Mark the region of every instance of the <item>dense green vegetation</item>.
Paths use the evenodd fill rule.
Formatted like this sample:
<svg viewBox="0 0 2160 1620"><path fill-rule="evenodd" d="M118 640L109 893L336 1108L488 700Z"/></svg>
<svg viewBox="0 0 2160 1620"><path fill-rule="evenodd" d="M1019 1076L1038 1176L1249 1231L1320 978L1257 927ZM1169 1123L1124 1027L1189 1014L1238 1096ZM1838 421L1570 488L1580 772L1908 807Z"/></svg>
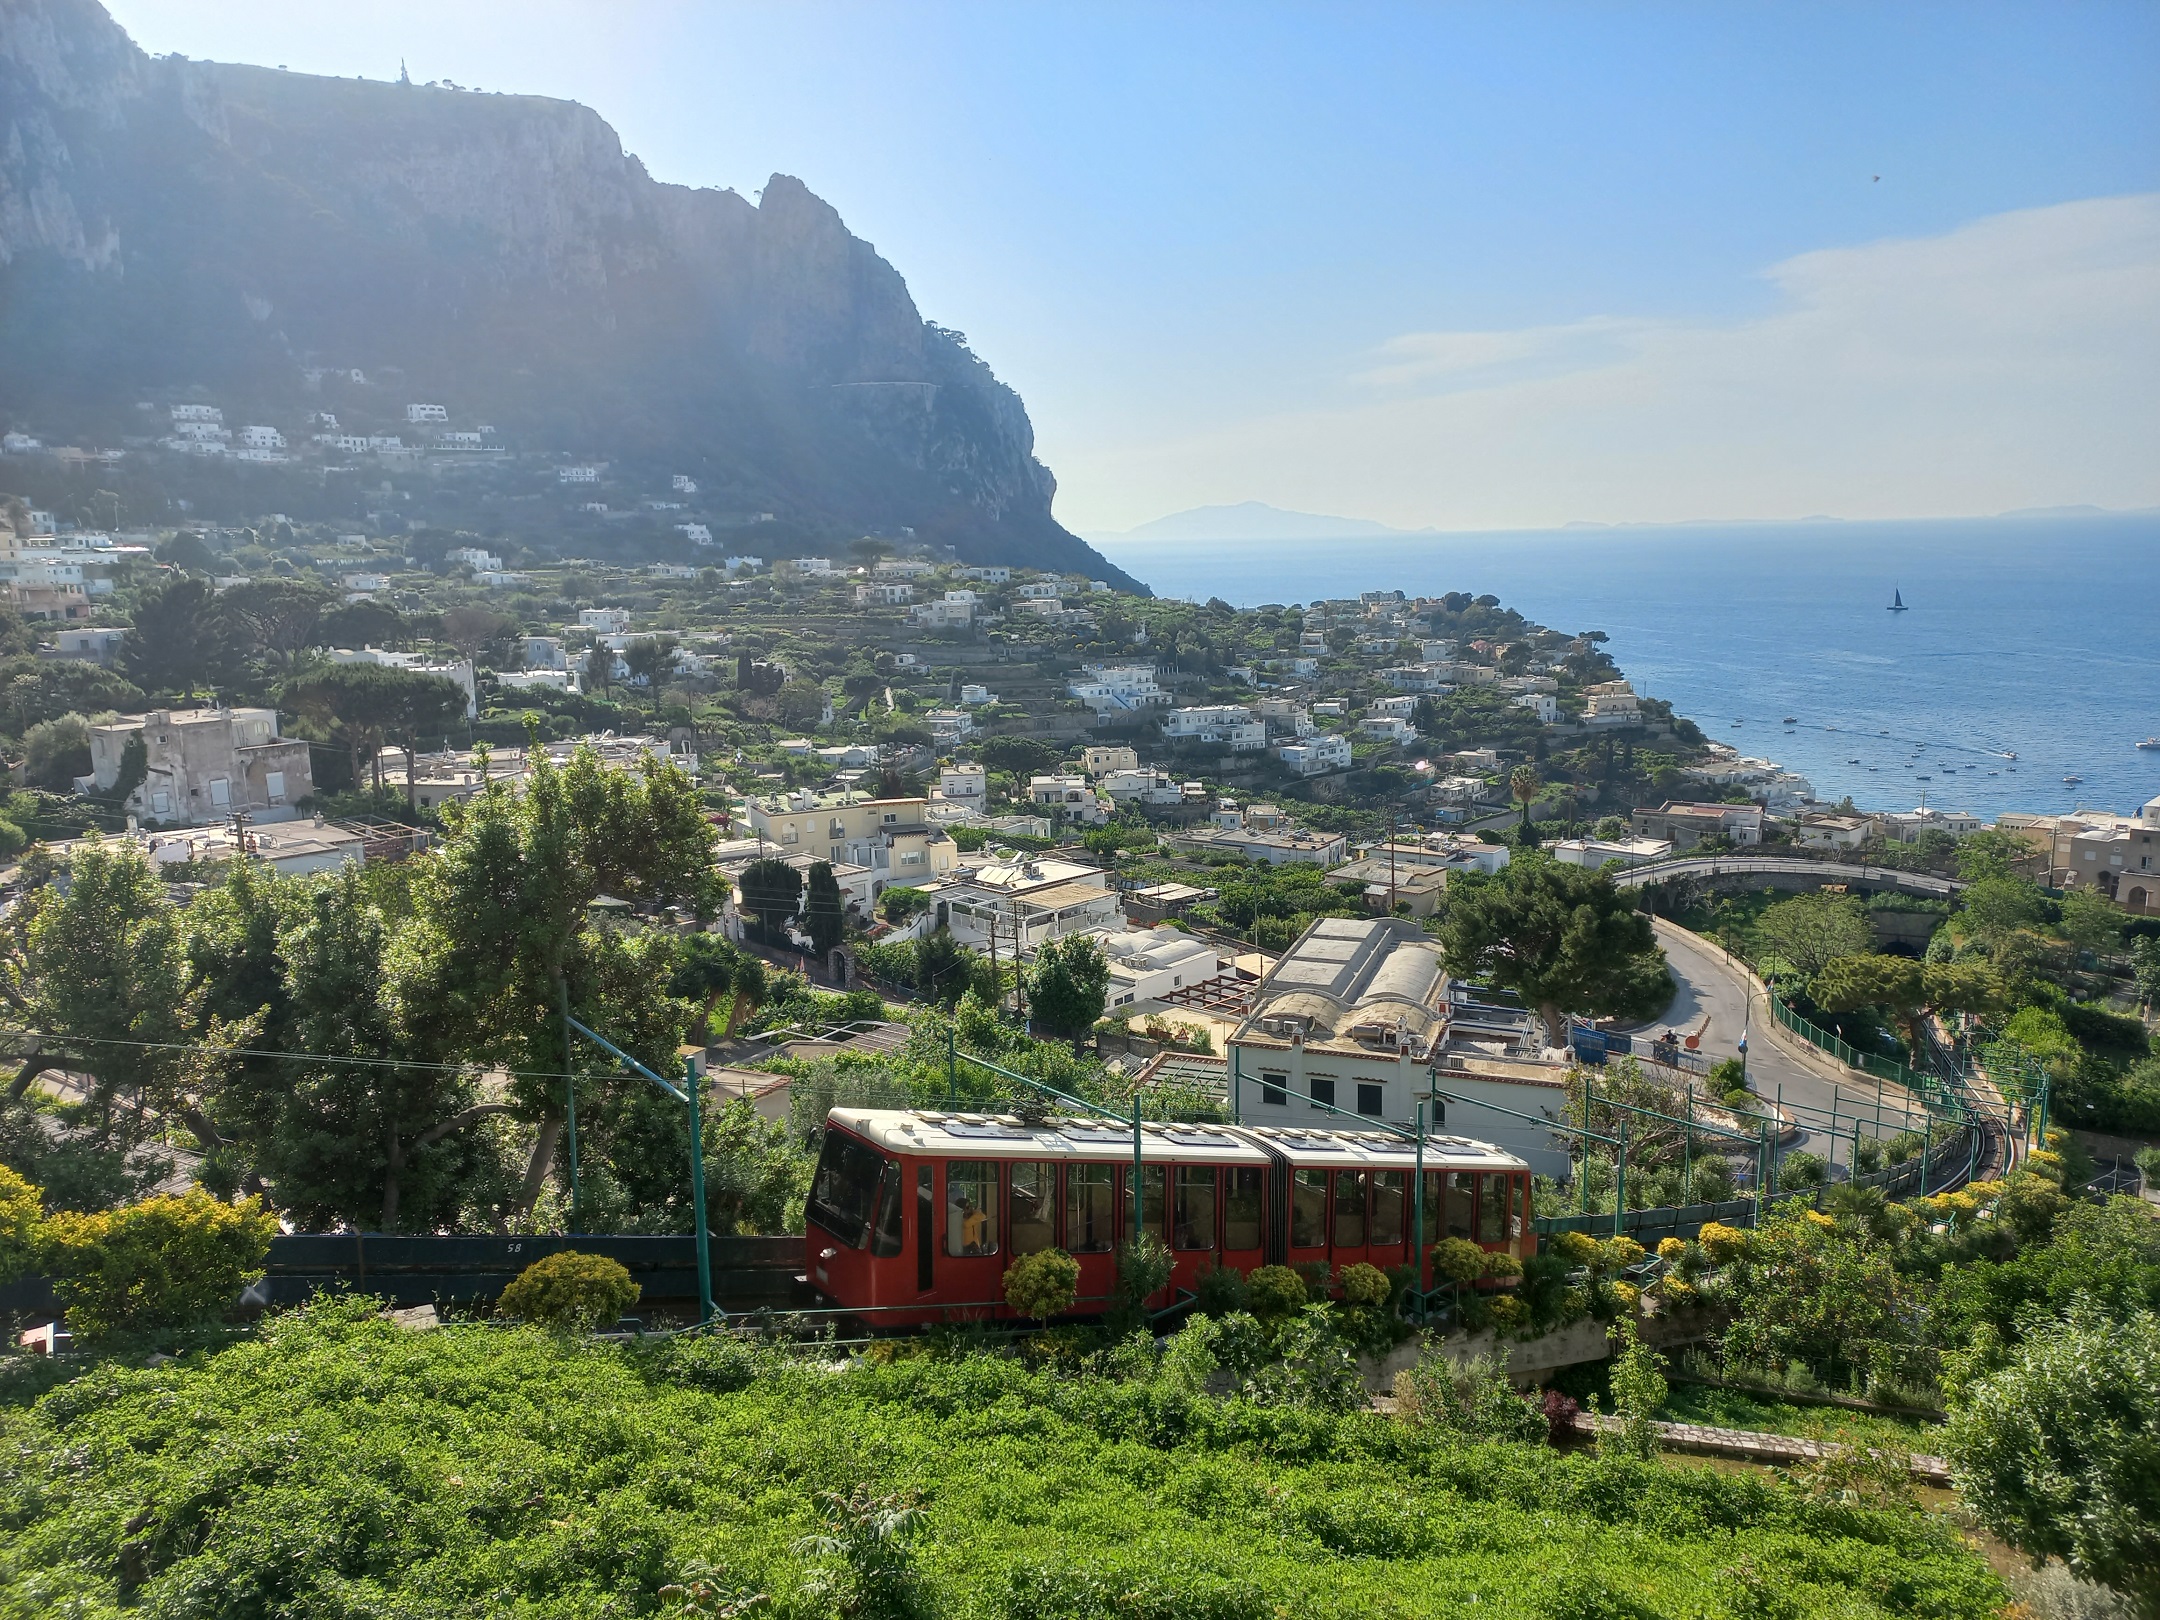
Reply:
<svg viewBox="0 0 2160 1620"><path fill-rule="evenodd" d="M51 1389L47 1368L20 1371L8 1389L0 1571L11 1607L175 1616L628 1615L658 1612L663 1585L703 1580L715 1592L768 1594L781 1615L835 1613L836 1582L860 1570L845 1544L851 1493L921 1507L878 1591L922 1614L1031 1617L1451 1616L1471 1604L1527 1615L1989 1615L2003 1598L1995 1579L1947 1526L1903 1506L1849 1501L1759 1479L1464 1439L1446 1427L1197 1395L1168 1363L1063 1372L995 1358L911 1359L834 1374L728 1342L609 1347L505 1329L399 1334L359 1304L327 1304L271 1322L255 1340L151 1370L108 1363Z"/></svg>

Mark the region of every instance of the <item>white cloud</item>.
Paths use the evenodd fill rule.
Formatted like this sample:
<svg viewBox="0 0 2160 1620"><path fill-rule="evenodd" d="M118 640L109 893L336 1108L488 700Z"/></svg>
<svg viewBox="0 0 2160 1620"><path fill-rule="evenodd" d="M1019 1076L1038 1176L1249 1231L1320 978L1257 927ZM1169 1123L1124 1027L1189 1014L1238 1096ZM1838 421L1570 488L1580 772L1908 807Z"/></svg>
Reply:
<svg viewBox="0 0 2160 1620"><path fill-rule="evenodd" d="M1186 506L1257 498L1285 507L1455 528L1784 516L1915 517L2087 502L2112 508L2160 504L2160 193L2085 201L1988 217L1940 236L1809 252L1768 269L1778 304L1760 318L1710 323L1611 317L1510 331L1405 333L1346 371L1358 404L1233 422L1186 437L1061 458L1062 511L1093 528L1123 527Z"/></svg>

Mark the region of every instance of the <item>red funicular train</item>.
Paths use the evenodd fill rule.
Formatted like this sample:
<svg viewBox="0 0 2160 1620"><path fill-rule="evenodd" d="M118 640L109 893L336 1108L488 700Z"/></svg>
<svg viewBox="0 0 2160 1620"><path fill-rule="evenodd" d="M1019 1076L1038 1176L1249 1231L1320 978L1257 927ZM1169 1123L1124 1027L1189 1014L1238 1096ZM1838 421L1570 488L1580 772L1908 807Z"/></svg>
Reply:
<svg viewBox="0 0 2160 1620"><path fill-rule="evenodd" d="M1056 1246L1080 1262L1080 1313L1102 1310L1115 1282L1115 1248L1130 1236L1133 1145L1130 1125L1070 1118L1031 1125L1010 1115L838 1108L832 1111L806 1211L808 1275L822 1296L882 1327L1003 1314L1003 1272L1019 1256ZM1390 1133L1153 1122L1144 1126L1140 1166L1142 1223L1173 1252L1172 1289L1189 1287L1209 1264L1248 1272L1264 1264L1404 1266L1412 1261L1415 1143ZM1530 1177L1526 1162L1491 1145L1455 1137L1427 1137L1424 1146L1424 1283L1431 1287L1430 1246L1445 1236L1522 1256L1527 1251Z"/></svg>

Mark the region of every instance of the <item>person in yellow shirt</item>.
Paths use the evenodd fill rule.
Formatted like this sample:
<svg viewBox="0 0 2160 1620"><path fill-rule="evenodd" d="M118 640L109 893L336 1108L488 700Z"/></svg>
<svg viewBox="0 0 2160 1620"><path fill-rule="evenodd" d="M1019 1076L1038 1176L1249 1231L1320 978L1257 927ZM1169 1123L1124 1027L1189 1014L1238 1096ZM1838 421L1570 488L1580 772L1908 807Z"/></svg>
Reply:
<svg viewBox="0 0 2160 1620"><path fill-rule="evenodd" d="M968 1255L981 1255L994 1252L988 1230L990 1219L988 1213L976 1207L971 1199L965 1197L961 1200L963 1252Z"/></svg>

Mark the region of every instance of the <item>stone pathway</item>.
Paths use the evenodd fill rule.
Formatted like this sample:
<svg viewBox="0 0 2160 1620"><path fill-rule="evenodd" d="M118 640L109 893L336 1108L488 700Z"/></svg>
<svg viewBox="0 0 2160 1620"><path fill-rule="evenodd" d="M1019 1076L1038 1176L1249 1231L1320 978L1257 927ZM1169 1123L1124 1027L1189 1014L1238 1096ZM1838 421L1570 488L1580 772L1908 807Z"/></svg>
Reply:
<svg viewBox="0 0 2160 1620"><path fill-rule="evenodd" d="M1661 1445L1677 1450L1727 1456L1771 1464L1804 1463L1841 1455L1850 1449L1847 1445L1772 1433L1659 1421L1651 1425ZM1907 1461L1912 1475L1928 1483L1945 1486L1950 1484L1948 1463L1940 1457L1913 1452ZM1574 1418L1577 1431L1591 1434L1620 1428L1621 1420L1615 1416L1580 1413Z"/></svg>

